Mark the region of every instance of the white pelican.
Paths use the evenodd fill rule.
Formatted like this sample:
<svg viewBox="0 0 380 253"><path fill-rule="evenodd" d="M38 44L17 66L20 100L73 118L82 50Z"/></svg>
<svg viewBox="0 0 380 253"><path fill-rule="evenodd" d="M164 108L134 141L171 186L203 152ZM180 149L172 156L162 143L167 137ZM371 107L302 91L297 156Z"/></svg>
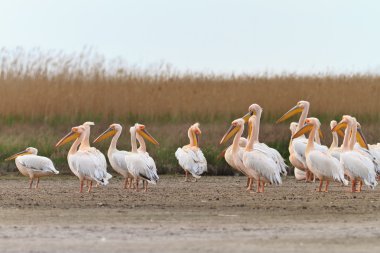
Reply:
<svg viewBox="0 0 380 253"><path fill-rule="evenodd" d="M306 178L306 174L304 170L299 169L296 167L294 167L294 173L296 180L305 180ZM291 122L290 127L291 137L295 134L298 126L298 123L294 122ZM292 137L289 142L289 146L288 148L290 156L294 156L294 151L292 143Z"/></svg>
<svg viewBox="0 0 380 253"><path fill-rule="evenodd" d="M225 142L235 134L232 145L232 150L231 150L233 162L237 170L238 170L248 177L248 180L247 191L251 191L252 189L252 185L251 181L254 177L253 171L245 167L243 163L244 148L240 147L239 144L241 137L242 133L243 135L244 129L245 119L241 118L233 121L232 122L230 127L222 138L222 139L219 144L223 144ZM252 137L249 138L252 139Z"/></svg>
<svg viewBox="0 0 380 253"><path fill-rule="evenodd" d="M94 144L100 142L108 138L112 137L112 139L107 153L108 157L110 163L112 168L118 173L123 176L125 180L124 183L124 189L132 187L132 176L129 172L125 159L125 156L129 155L131 152L126 151L117 149L117 142L122 132L122 125L114 123L116 124L110 124L109 128L100 135L94 140Z"/></svg>
<svg viewBox="0 0 380 253"><path fill-rule="evenodd" d="M348 185L348 181L344 177L344 171L342 166L338 160L330 155L328 151L322 151L315 148L317 144L314 142L314 138L315 134L320 128L320 121L316 118L309 118L305 120L305 125L292 138L296 138L303 135L308 132L310 132L307 144L305 153L306 157L306 164L307 166L315 176L319 178L320 182L318 190L320 192L322 191L323 181L326 180L325 190L323 191L328 192L329 180L336 180L345 184Z"/></svg>
<svg viewBox="0 0 380 253"><path fill-rule="evenodd" d="M138 131L136 131L136 138L140 145L139 149L138 147L138 152L144 155L145 160L146 158L146 163L150 165L148 166L153 169L154 173L158 181L159 177L157 172L157 168L155 162L151 156L149 154L146 149L146 145L143 137L141 136L145 136L146 138L150 138L154 139L150 134L148 135L144 125L136 123L135 126L136 129L138 129ZM143 180L143 186L146 191L147 189L147 184L146 180ZM157 143L159 142L155 141L157 145L159 144Z"/></svg>
<svg viewBox="0 0 380 253"><path fill-rule="evenodd" d="M333 140L329 148L329 151L332 156L339 160L340 160L340 154L342 150L341 147L338 146L338 134L336 131L332 131ZM337 123L337 121L333 120L330 123L330 129L332 130L336 127ZM339 131L341 131L340 129Z"/></svg>
<svg viewBox="0 0 380 253"><path fill-rule="evenodd" d="M357 124L356 119L350 116L344 115L342 120L337 126L332 129L333 132L338 131L342 126L347 125L347 127L344 138L340 155L340 161L343 166L346 175L350 178L352 186L351 192L361 192L362 181L372 189L377 185L376 179L375 164L367 157L358 151L354 150L354 145L356 144L357 132ZM359 188L357 191L356 186L357 181L359 184Z"/></svg>
<svg viewBox="0 0 380 253"><path fill-rule="evenodd" d="M276 156L273 155L272 150L268 149L269 147L261 145L258 141L259 126L261 113L261 107L257 107L256 110L257 115L252 115L249 120L251 125L253 126L253 135L249 140L244 152L243 157L243 163L245 167L253 172L254 177L257 181L257 192L263 193L264 189L265 183L275 184L277 185L282 183L280 172L286 174L286 166L284 169L281 165ZM256 148L253 146L260 146Z"/></svg>
<svg viewBox="0 0 380 253"><path fill-rule="evenodd" d="M312 178L310 171L307 166L305 153L307 144L306 136L302 135L292 140L292 144L294 152L289 155L289 160L293 166L306 172L306 182L310 182ZM299 101L296 106L292 108L281 117L276 123L282 122L296 114L301 113L296 131L298 132L305 125L305 121L307 117L310 105L309 101ZM328 148L317 143L315 143L314 148L319 151L324 152L328 150ZM319 129L317 134L322 134Z"/></svg>
<svg viewBox="0 0 380 253"><path fill-rule="evenodd" d="M32 147L28 147L23 151L17 153L5 159L6 161L10 160L15 159L15 163L17 167L21 174L30 178L29 190L30 188L31 190L34 179L37 178L37 181L35 187L37 190L39 183L40 177L49 176L55 174L59 174L59 171L56 170L53 163L49 158L36 155L38 154L38 150Z"/></svg>
<svg viewBox="0 0 380 253"><path fill-rule="evenodd" d="M199 135L202 133L199 127L199 123L194 123L188 130L188 137L190 141L190 144L186 145L181 148L178 148L175 155L180 165L185 171L185 182L189 181L188 180L188 175L190 172L195 179L195 183L199 179L204 172L207 172L207 161L199 147Z"/></svg>
<svg viewBox="0 0 380 253"><path fill-rule="evenodd" d="M136 124L130 128L131 140L132 151L129 155L125 156L125 160L129 171L134 178L135 182L135 190L139 191L138 185L140 177L143 180L153 184L156 184L159 178L157 172L152 164L147 157L145 153L138 152L136 138L138 134L154 144L158 146L158 143L146 130L144 125ZM147 183L145 183L144 191L147 192Z"/></svg>
<svg viewBox="0 0 380 253"><path fill-rule="evenodd" d="M88 192L91 192L92 188L92 182L95 181L102 185L107 185L109 180L112 176L106 172L106 164L99 159L99 156L96 151L95 148L91 148L88 143L88 139L89 131L86 126L81 125L77 127L73 127L70 133L63 137L56 145L58 147L63 145L71 141L75 140L70 149L67 157L69 166L72 172L79 178L80 182L80 193L83 189L84 180L87 180L91 182L89 187ZM83 149L79 148L78 151L78 147L83 141L85 140Z"/></svg>

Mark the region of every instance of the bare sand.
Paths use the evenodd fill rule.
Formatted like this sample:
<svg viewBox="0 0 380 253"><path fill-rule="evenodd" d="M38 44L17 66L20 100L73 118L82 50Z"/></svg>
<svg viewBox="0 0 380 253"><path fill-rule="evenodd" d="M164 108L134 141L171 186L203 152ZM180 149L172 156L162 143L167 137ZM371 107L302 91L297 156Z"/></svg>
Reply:
<svg viewBox="0 0 380 253"><path fill-rule="evenodd" d="M27 189L28 183L25 177L0 177L0 252L198 252L376 252L380 252L380 187L373 191L365 187L362 193L350 193L348 188L332 183L328 193L315 193L316 184L297 182L291 177L286 178L282 186L268 186L264 194L253 194L245 191L245 177L203 177L196 183L185 183L182 176L162 176L158 185L151 186L148 193L122 189L122 178L113 178L109 186L96 188L93 193L78 193L79 181L74 177L56 177L41 180L40 189Z"/></svg>

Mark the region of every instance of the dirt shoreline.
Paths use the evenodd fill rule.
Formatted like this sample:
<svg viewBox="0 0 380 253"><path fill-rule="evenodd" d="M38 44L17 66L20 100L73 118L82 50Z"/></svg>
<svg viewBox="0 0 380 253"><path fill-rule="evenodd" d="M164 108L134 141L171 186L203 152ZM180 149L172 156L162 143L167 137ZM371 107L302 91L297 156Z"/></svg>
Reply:
<svg viewBox="0 0 380 253"><path fill-rule="evenodd" d="M244 191L245 178L241 177L204 177L197 183L184 183L181 176L163 176L157 186L152 186L149 193L127 191L121 188L122 182L120 178L114 178L108 187L95 189L94 193L78 193L78 179L71 177L41 180L41 189L26 189L27 179L19 177L12 180L0 179L0 252L81 252L85 251L98 252L225 252L281 252L363 252L380 250L380 211L379 188L373 191L365 188L363 194L350 194L347 188L332 183L329 193L314 193L316 185L297 182L289 176L280 187L269 186L265 194L251 194Z"/></svg>

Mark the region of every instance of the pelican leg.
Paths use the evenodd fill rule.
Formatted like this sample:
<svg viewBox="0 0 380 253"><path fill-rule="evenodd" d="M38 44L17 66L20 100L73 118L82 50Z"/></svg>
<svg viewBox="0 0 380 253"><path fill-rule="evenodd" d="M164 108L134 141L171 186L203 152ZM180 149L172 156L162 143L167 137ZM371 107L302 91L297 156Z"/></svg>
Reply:
<svg viewBox="0 0 380 253"><path fill-rule="evenodd" d="M146 189L145 188L146 181L144 180L142 180L142 189Z"/></svg>
<svg viewBox="0 0 380 253"><path fill-rule="evenodd" d="M320 179L319 188L318 187L317 191L320 192L322 191L323 181L324 180Z"/></svg>
<svg viewBox="0 0 380 253"><path fill-rule="evenodd" d="M90 181L89 188L88 189L88 193L90 193L92 189L92 187L93 181Z"/></svg>
<svg viewBox="0 0 380 253"><path fill-rule="evenodd" d="M356 192L356 183L355 179L352 179L351 184L351 192Z"/></svg>
<svg viewBox="0 0 380 253"><path fill-rule="evenodd" d="M135 180L135 191L138 192L139 190L138 186L139 184L139 180L137 177Z"/></svg>
<svg viewBox="0 0 380 253"><path fill-rule="evenodd" d="M329 180L326 180L326 183L324 192L328 192Z"/></svg>
<svg viewBox="0 0 380 253"><path fill-rule="evenodd" d="M146 183L144 185L144 192L147 192L148 188L148 182L146 182L145 180L142 182Z"/></svg>
<svg viewBox="0 0 380 253"><path fill-rule="evenodd" d="M40 178L38 176L37 181L35 187L35 189L38 189Z"/></svg>
<svg viewBox="0 0 380 253"><path fill-rule="evenodd" d="M246 187L248 188L250 184L251 180L248 176L247 178L247 182Z"/></svg>
<svg viewBox="0 0 380 253"><path fill-rule="evenodd" d="M33 188L32 187L33 182L33 178L30 178L29 183L29 189Z"/></svg>
<svg viewBox="0 0 380 253"><path fill-rule="evenodd" d="M262 188L261 193L265 193L264 192L265 183L263 182L261 182L261 186Z"/></svg>
<svg viewBox="0 0 380 253"><path fill-rule="evenodd" d="M90 181L86 180L86 185L87 189L89 186L89 182Z"/></svg>
<svg viewBox="0 0 380 253"><path fill-rule="evenodd" d="M124 189L127 189L128 187L128 178L125 178L124 185Z"/></svg>
<svg viewBox="0 0 380 253"><path fill-rule="evenodd" d="M83 192L84 180L80 180L80 191L78 192L82 193Z"/></svg>
<svg viewBox="0 0 380 253"><path fill-rule="evenodd" d="M259 193L262 191L260 189L261 185L260 177L257 181L257 188L256 192Z"/></svg>
<svg viewBox="0 0 380 253"><path fill-rule="evenodd" d="M359 180L359 188L358 192L361 192L362 190L363 181L361 180Z"/></svg>
<svg viewBox="0 0 380 253"><path fill-rule="evenodd" d="M197 182L197 177L196 179L195 177L193 182Z"/></svg>
<svg viewBox="0 0 380 253"><path fill-rule="evenodd" d="M187 170L185 170L185 181L183 182L188 182L188 174L189 174Z"/></svg>
<svg viewBox="0 0 380 253"><path fill-rule="evenodd" d="M252 191L253 179L254 178L248 178L247 185L247 189L245 190L249 191Z"/></svg>

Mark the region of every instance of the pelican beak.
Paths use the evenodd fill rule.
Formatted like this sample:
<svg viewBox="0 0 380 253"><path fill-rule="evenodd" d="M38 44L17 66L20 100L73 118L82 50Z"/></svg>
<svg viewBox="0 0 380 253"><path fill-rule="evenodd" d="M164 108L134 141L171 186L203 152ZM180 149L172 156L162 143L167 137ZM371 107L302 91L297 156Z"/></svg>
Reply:
<svg viewBox="0 0 380 253"><path fill-rule="evenodd" d="M340 129L342 132L342 129L347 128L347 124L348 126L347 122L342 120L343 121L341 121L334 127L333 127L331 131L336 132L338 132Z"/></svg>
<svg viewBox="0 0 380 253"><path fill-rule="evenodd" d="M357 140L361 147L362 147L368 150L369 149L368 144L366 140L362 130L361 128L357 128Z"/></svg>
<svg viewBox="0 0 380 253"><path fill-rule="evenodd" d="M303 108L298 105L296 105L287 112L279 119L276 122L276 124L282 122L295 115L302 112L303 110Z"/></svg>
<svg viewBox="0 0 380 253"><path fill-rule="evenodd" d="M229 139L237 133L240 128L240 127L237 126L239 125L231 125L225 134L220 142L220 144L222 144L229 140Z"/></svg>
<svg viewBox="0 0 380 253"><path fill-rule="evenodd" d="M5 161L13 160L14 159L18 157L19 156L25 155L27 154L31 154L26 150L19 152L5 159Z"/></svg>
<svg viewBox="0 0 380 253"><path fill-rule="evenodd" d="M305 124L304 127L303 127L297 132L292 136L292 140L293 139L297 138L311 131L313 127L313 125L309 124Z"/></svg>
<svg viewBox="0 0 380 253"><path fill-rule="evenodd" d="M341 129L340 129L336 131L340 137L344 137L344 131Z"/></svg>
<svg viewBox="0 0 380 253"><path fill-rule="evenodd" d="M249 120L248 122L248 137L247 135L248 140L251 138L253 130L253 125Z"/></svg>
<svg viewBox="0 0 380 253"><path fill-rule="evenodd" d="M256 115L257 114L253 111L251 111L249 112L242 117L242 118L245 122L246 124L249 120L249 119L252 115Z"/></svg>
<svg viewBox="0 0 380 253"><path fill-rule="evenodd" d="M96 138L93 142L93 143L97 143L102 141L115 135L116 134L116 130L112 127L109 127L109 128Z"/></svg>
<svg viewBox="0 0 380 253"><path fill-rule="evenodd" d="M138 129L137 131L143 138L152 143L156 145L159 145L158 141L154 139L152 135L144 128L142 129Z"/></svg>
<svg viewBox="0 0 380 253"><path fill-rule="evenodd" d="M195 146L197 146L198 148L199 144L199 135L198 134L194 132L193 135L193 140L195 144Z"/></svg>
<svg viewBox="0 0 380 253"><path fill-rule="evenodd" d="M323 139L324 138L323 133L320 128L318 131L318 132L321 139Z"/></svg>
<svg viewBox="0 0 380 253"><path fill-rule="evenodd" d="M72 130L72 131L62 138L62 139L54 146L59 147L65 144L77 139L80 135L80 134Z"/></svg>

